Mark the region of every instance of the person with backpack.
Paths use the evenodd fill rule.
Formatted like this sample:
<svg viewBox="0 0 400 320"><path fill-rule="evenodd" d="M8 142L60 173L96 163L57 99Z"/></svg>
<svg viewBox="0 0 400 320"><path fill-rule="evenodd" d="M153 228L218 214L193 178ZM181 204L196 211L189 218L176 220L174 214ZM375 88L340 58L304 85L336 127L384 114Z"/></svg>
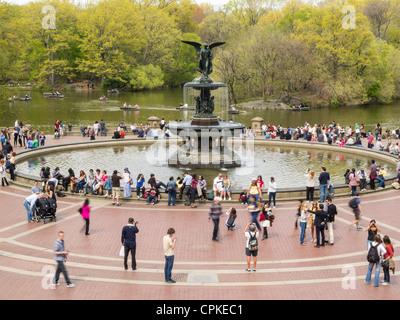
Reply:
<svg viewBox="0 0 400 320"><path fill-rule="evenodd" d="M375 270L374 287L378 287L379 285L379 278L382 260L383 256L385 255L387 251L386 250L382 244L381 236L378 234L374 237L374 241L370 244L367 257L367 260L369 263L367 271L367 274L364 282L369 285L371 282L372 271L375 264Z"/></svg>
<svg viewBox="0 0 400 320"><path fill-rule="evenodd" d="M358 231L364 229L360 226L359 225L360 216L362 216L361 206L361 202L359 198L360 194L360 192L356 190L355 197L350 200L349 203L349 207L352 208L353 212L355 216L355 220L349 225L349 228L353 225L355 224Z"/></svg>
<svg viewBox="0 0 400 320"><path fill-rule="evenodd" d="M256 271L256 267L258 251L258 241L257 239L259 235L260 230L258 229L254 223L250 224L248 224L243 232L246 238L246 249L247 263L247 267L246 271L251 272L250 266L251 260L251 256L253 256L253 269L254 273Z"/></svg>

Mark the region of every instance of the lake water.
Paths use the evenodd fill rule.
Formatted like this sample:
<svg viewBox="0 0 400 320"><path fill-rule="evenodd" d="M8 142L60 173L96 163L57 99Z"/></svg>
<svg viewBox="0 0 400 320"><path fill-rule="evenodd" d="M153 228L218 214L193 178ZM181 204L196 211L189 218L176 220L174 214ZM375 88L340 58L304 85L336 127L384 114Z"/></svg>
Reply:
<svg viewBox="0 0 400 320"><path fill-rule="evenodd" d="M195 111L181 111L175 110L183 100L183 92L181 88L173 89L162 89L140 92L122 92L118 94L109 94L104 90L87 91L86 89L71 89L61 92L65 97L61 99L53 99L45 96L39 91L21 91L20 96L30 94L32 98L30 102L18 101L10 103L6 101L0 102L0 127L8 126L12 127L16 119L41 130L48 134L52 132L54 121L61 120L66 126L69 122L78 127L90 125L103 118L109 127L115 127L122 119L128 124L133 122L145 124L149 116L156 116L167 121L181 120L188 121ZM251 127L251 119L257 116L261 117L268 123L277 125L297 127L303 125L306 120L312 124L328 124L333 120L342 125L364 124L367 129L372 131L378 121L383 127L394 128L400 126L400 103L395 103L388 105L376 105L313 109L309 111L298 112L287 110L249 110L238 115L228 115L226 110L215 110L216 114L226 121L231 119ZM139 111L125 111L118 109L125 103L133 105L137 104L141 107ZM99 100L101 95L107 95L108 101L104 102Z"/></svg>

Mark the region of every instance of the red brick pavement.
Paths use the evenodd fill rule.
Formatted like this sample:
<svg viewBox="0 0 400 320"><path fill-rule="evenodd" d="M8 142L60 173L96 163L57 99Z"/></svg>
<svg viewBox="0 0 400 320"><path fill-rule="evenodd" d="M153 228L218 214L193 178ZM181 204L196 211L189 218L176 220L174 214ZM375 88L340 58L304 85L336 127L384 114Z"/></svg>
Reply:
<svg viewBox="0 0 400 320"><path fill-rule="evenodd" d="M276 219L269 231L270 238L260 242L257 272L247 273L244 253L245 241L242 231L250 219L245 207L239 204L234 206L238 209L237 230L227 231L222 218L220 224L220 239L218 243L211 241L212 223L207 220L209 203L199 204L197 209L188 209L181 204L174 208L161 204L152 207L139 203L125 203L120 207L115 207L106 199L91 199L91 236L85 236L82 230L83 222L77 211L84 198L60 197L56 223L27 223L22 201L30 192L16 187L5 187L0 189L0 198L2 223L0 229L0 299L139 299L164 300L262 299L395 299L400 296L397 275L392 275L392 285L377 288L363 283L367 268L366 255L366 232L349 230L348 225L353 219L353 215L347 204L348 199L335 199L339 212L335 226L335 245L316 249L310 241L310 231L306 230L308 246L299 246L299 235L294 230L296 207L294 202L279 203L274 212ZM399 193L396 189L362 196L363 217L362 225L366 226L370 218L375 218L382 229L382 234L390 235L397 251L400 243L400 219L397 208ZM47 289L49 281L43 268L47 266L54 267L52 248L59 230L64 230L66 246L71 253L66 264L69 273L76 287L72 289L66 288L65 284L55 290ZM139 221L139 228L137 252L138 271L123 271L122 258L118 257L121 230L131 216ZM163 273L164 260L162 246L162 238L169 227L175 227L177 243L173 276L178 282L173 285L165 285ZM355 288L345 289L343 284L345 280L344 266L351 266L355 276ZM193 276L203 279L201 283L189 281Z"/></svg>

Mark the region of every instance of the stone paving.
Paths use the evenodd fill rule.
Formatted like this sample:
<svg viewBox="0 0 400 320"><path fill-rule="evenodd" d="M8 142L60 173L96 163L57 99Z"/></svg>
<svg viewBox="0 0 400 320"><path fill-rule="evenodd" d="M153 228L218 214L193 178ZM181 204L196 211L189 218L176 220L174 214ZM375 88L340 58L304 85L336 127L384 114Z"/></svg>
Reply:
<svg viewBox="0 0 400 320"><path fill-rule="evenodd" d="M21 203L30 191L14 186L0 188L0 198L2 223L0 229L0 299L122 299L179 300L318 299L397 299L400 295L400 289L397 274L391 274L392 286L381 286L377 288L363 283L367 268L367 232L347 228L354 217L348 205L348 197L334 200L339 212L335 224L335 245L317 249L310 240L310 230L307 230L307 246L300 246L298 231L294 230L296 203L292 202L279 203L274 211L276 219L269 231L269 239L261 241L256 272L246 273L245 238L242 231L251 218L244 206L238 203L233 205L238 209L237 229L229 232L224 225L225 218L220 220L220 242L211 241L213 224L207 220L210 202L200 203L196 209L189 209L181 204L173 208L161 203L154 206L133 202L126 202L120 207L112 206L109 199L91 199L91 236L85 236L82 228L84 223L77 211L84 198L66 196L58 199L57 221L48 223L26 223L26 210ZM363 215L361 225L366 226L373 217L382 229L382 235L389 235L395 247L395 260L398 265L397 251L400 245L400 217L396 206L400 198L398 190L390 189L386 191L362 196ZM49 285L51 274L54 270L52 249L59 230L64 230L66 247L71 253L65 265L76 288L67 288L65 283L53 290ZM119 255L121 230L130 216L139 222L137 253L138 270L125 272L122 259ZM165 284L163 275L164 261L162 246L162 238L170 226L175 228L177 241L173 274L176 284ZM223 203L224 211L232 205Z"/></svg>

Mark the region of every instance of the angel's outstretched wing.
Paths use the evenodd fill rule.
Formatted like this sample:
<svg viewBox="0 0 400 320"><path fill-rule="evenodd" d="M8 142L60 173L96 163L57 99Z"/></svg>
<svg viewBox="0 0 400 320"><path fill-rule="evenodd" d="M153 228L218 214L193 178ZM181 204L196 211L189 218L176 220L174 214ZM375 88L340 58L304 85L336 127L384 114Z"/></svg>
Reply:
<svg viewBox="0 0 400 320"><path fill-rule="evenodd" d="M209 45L210 50L218 46L225 44L225 42L214 42Z"/></svg>
<svg viewBox="0 0 400 320"><path fill-rule="evenodd" d="M181 40L182 42L190 45L194 47L197 53L199 54L201 50L202 44L194 41L187 41Z"/></svg>

